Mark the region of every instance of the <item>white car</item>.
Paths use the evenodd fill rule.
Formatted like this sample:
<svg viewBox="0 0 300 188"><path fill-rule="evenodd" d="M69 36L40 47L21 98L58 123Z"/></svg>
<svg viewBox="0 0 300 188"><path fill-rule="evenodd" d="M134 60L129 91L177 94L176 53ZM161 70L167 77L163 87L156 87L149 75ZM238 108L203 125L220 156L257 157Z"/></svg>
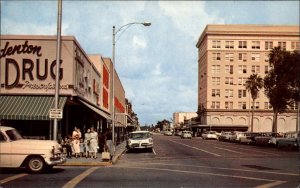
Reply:
<svg viewBox="0 0 300 188"><path fill-rule="evenodd" d="M39 173L47 169L51 169L54 165L61 164L66 162L66 158L62 155L61 148L57 141L47 140L37 140L23 139L21 135L19 134L17 130L11 127L1 126L0 129L0 167L9 167L13 168L18 167L26 167L27 170L32 173Z"/></svg>
<svg viewBox="0 0 300 188"><path fill-rule="evenodd" d="M133 148L139 149L148 148L152 149L153 147L153 139L151 133L148 131L136 131L129 133L129 137L126 145L127 149L135 149Z"/></svg>
<svg viewBox="0 0 300 188"><path fill-rule="evenodd" d="M216 139L214 140L218 139L218 137L216 133L216 131L206 131L208 132L204 132L202 135L202 138L205 139Z"/></svg>
<svg viewBox="0 0 300 188"><path fill-rule="evenodd" d="M190 131L182 131L181 138L186 139L184 138L188 138L191 139L192 137L192 135Z"/></svg>

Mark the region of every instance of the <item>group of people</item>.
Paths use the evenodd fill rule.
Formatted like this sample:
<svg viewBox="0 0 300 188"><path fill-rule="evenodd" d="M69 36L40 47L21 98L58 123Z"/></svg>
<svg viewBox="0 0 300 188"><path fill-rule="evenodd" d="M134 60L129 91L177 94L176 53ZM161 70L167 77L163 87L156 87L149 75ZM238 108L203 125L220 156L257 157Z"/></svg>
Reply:
<svg viewBox="0 0 300 188"><path fill-rule="evenodd" d="M97 154L99 147L99 143L99 139L97 131L95 131L94 127L92 127L88 129L87 130L83 136L79 128L75 127L73 131L71 136L67 137L63 140L61 144L67 157L68 158L72 158L73 155L76 158L81 157L92 158L96 159L97 158ZM103 150L106 151L110 152L111 157L112 156L114 151L114 146L112 142L112 137L110 132L109 131L101 137L104 139L100 142L104 144L104 145L100 147L103 147Z"/></svg>

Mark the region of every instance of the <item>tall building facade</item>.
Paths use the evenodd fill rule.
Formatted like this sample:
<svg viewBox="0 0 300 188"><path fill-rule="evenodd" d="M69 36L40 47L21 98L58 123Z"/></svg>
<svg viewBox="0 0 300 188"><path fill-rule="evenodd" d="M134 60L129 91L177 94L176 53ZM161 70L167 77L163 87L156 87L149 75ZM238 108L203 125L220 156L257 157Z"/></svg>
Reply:
<svg viewBox="0 0 300 188"><path fill-rule="evenodd" d="M254 105L255 110L253 131L272 131L273 114L272 107L264 93L264 89L260 90L258 98L253 105L250 93L245 89L245 82L251 74L257 74L261 77L264 78L271 68L269 64L269 53L274 47L279 46L283 49L289 51L299 50L299 26L250 25L207 25L200 37L196 45L198 49L198 113L202 124L224 126L243 126L249 128L251 119L251 109ZM290 109L285 113L279 114L278 119L278 132L286 132L296 130L296 124L297 118L296 107Z"/></svg>

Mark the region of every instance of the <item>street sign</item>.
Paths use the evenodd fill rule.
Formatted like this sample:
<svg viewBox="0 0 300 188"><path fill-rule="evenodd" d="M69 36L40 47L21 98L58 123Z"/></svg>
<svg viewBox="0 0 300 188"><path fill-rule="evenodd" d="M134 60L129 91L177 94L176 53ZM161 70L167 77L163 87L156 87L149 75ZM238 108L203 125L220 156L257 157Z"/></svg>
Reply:
<svg viewBox="0 0 300 188"><path fill-rule="evenodd" d="M62 109L50 109L49 114L49 118L52 119L62 119L63 117L63 113Z"/></svg>

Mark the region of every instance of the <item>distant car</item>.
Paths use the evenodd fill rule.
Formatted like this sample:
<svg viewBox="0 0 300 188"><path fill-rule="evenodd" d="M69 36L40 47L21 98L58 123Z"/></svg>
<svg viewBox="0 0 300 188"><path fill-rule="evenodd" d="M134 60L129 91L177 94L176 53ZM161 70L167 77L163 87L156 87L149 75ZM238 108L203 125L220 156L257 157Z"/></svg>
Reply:
<svg viewBox="0 0 300 188"><path fill-rule="evenodd" d="M220 136L219 137L219 141L230 141L230 139L233 134L232 132L222 132Z"/></svg>
<svg viewBox="0 0 300 188"><path fill-rule="evenodd" d="M175 134L175 136L181 136L182 132L183 131L177 131Z"/></svg>
<svg viewBox="0 0 300 188"><path fill-rule="evenodd" d="M216 133L216 131L207 131L203 133L202 136L203 139L217 139L218 137Z"/></svg>
<svg viewBox="0 0 300 188"><path fill-rule="evenodd" d="M182 131L181 138L184 139L186 138L191 139L192 137L192 135L190 131Z"/></svg>
<svg viewBox="0 0 300 188"><path fill-rule="evenodd" d="M212 139L217 140L218 138L217 134L216 133L218 132L214 131L207 131L203 133L202 136L203 139Z"/></svg>
<svg viewBox="0 0 300 188"><path fill-rule="evenodd" d="M127 149L135 149L133 148L139 149L148 148L152 149L153 147L153 141L152 134L148 131L135 131L130 133L129 132L129 136L127 140L126 145Z"/></svg>
<svg viewBox="0 0 300 188"><path fill-rule="evenodd" d="M277 141L277 147L278 149L282 148L286 148L290 150L297 149L299 148L300 140L299 141L300 136L300 132L296 132L288 134L287 133L286 137L281 139Z"/></svg>
<svg viewBox="0 0 300 188"><path fill-rule="evenodd" d="M246 137L245 132L234 131L232 135L230 137L229 135L229 140L233 142L237 142L240 143L242 137Z"/></svg>
<svg viewBox="0 0 300 188"><path fill-rule="evenodd" d="M48 140L35 140L25 139L19 134L17 130L11 127L1 126L0 129L0 167L10 167L14 168L19 167L24 167L31 173L40 173L45 170L50 169L54 166L66 162L66 158L63 156L62 151L60 144L56 141Z"/></svg>
<svg viewBox="0 0 300 188"><path fill-rule="evenodd" d="M168 136L172 136L174 134L170 131L166 131L165 130L164 135Z"/></svg>

